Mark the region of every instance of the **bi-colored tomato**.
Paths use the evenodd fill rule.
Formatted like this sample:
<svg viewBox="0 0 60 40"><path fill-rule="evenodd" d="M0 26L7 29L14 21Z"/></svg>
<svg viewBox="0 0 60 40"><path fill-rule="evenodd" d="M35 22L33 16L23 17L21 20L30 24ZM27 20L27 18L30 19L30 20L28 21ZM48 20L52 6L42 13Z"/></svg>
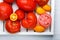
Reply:
<svg viewBox="0 0 60 40"><path fill-rule="evenodd" d="M4 0L4 2L10 3L10 4L14 2L14 0Z"/></svg>
<svg viewBox="0 0 60 40"><path fill-rule="evenodd" d="M25 16L24 11L18 9L18 11L17 9L15 13L17 14L18 18L18 20L22 20Z"/></svg>
<svg viewBox="0 0 60 40"><path fill-rule="evenodd" d="M8 32L11 33L16 33L20 31L20 22L19 21L15 21L7 20L6 23L5 27Z"/></svg>
<svg viewBox="0 0 60 40"><path fill-rule="evenodd" d="M36 0L36 3L41 6L43 6L47 4L49 0Z"/></svg>
<svg viewBox="0 0 60 40"><path fill-rule="evenodd" d="M26 18L22 20L22 24L24 28L28 29L32 29L36 26L37 20L36 15L32 12L31 12L27 14Z"/></svg>
<svg viewBox="0 0 60 40"><path fill-rule="evenodd" d="M19 8L24 10L25 11L32 11L36 8L36 4L35 0L17 0L17 2L16 2Z"/></svg>
<svg viewBox="0 0 60 40"><path fill-rule="evenodd" d="M46 14L41 14L38 19L38 23L45 28L48 28L50 26L52 18L51 20L51 18L50 14L44 13Z"/></svg>
<svg viewBox="0 0 60 40"><path fill-rule="evenodd" d="M4 20L8 19L10 15L13 11L12 7L8 4L4 2L0 2L0 20Z"/></svg>

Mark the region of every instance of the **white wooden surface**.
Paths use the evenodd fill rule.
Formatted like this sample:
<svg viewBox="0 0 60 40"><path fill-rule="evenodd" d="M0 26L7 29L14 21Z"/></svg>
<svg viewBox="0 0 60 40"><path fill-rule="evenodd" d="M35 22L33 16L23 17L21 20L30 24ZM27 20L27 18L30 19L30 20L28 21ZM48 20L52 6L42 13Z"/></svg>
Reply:
<svg viewBox="0 0 60 40"><path fill-rule="evenodd" d="M17 33L18 34L12 34L14 35L53 35L54 33L54 5L55 7L54 2L56 0L51 0L51 8L52 6L51 14L52 18L51 29L49 27L48 30L44 31L46 32L38 33L31 30L28 30L28 32L26 32L26 29L22 27L21 32ZM11 34L9 34L5 29L3 25L3 21L0 21L0 27L1 25L0 30L0 35L13 35ZM12 6L14 10L15 13L15 10L19 9L18 8L16 4L14 3ZM3 1L1 0L0 0L1 3ZM49 3L50 5L50 2ZM5 30L5 31L4 32L4 30Z"/></svg>

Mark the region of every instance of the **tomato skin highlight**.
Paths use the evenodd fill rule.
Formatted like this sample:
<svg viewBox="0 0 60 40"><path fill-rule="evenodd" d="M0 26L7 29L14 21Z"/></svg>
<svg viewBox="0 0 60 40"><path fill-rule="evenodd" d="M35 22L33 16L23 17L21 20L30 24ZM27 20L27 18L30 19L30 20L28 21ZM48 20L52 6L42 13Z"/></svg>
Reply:
<svg viewBox="0 0 60 40"><path fill-rule="evenodd" d="M17 9L15 13L17 14L18 18L18 20L20 20L24 19L25 15L24 11L18 9L18 11Z"/></svg>
<svg viewBox="0 0 60 40"><path fill-rule="evenodd" d="M22 20L22 26L27 29L32 29L36 26L37 22L37 20L36 16L33 12L29 12L31 13L28 13L26 17L28 18Z"/></svg>
<svg viewBox="0 0 60 40"><path fill-rule="evenodd" d="M5 2L10 4L14 2L14 0L2 0Z"/></svg>
<svg viewBox="0 0 60 40"><path fill-rule="evenodd" d="M35 0L17 0L16 3L20 9L23 9L25 11L31 11L35 10L36 6L36 4Z"/></svg>
<svg viewBox="0 0 60 40"><path fill-rule="evenodd" d="M7 20L6 23L5 27L8 32L11 33L15 33L20 32L20 28L21 26L19 21L15 21Z"/></svg>
<svg viewBox="0 0 60 40"><path fill-rule="evenodd" d="M4 20L8 19L10 15L13 11L12 7L8 4L4 2L0 2L0 20Z"/></svg>
<svg viewBox="0 0 60 40"><path fill-rule="evenodd" d="M47 4L49 0L36 0L36 3L40 6L42 7L43 6Z"/></svg>

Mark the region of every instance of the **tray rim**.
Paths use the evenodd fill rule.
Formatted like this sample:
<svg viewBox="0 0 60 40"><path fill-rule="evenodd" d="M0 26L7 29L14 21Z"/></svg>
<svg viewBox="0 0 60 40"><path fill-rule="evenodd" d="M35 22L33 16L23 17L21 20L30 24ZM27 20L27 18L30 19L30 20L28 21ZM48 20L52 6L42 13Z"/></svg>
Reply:
<svg viewBox="0 0 60 40"><path fill-rule="evenodd" d="M42 33L30 32L20 32L16 34L10 34L5 32L1 32L0 35L54 35L54 17L55 13L54 15L55 10L54 6L55 8L55 0L51 0L51 4L52 10L51 10L52 22L51 27L52 25L51 30L51 32L46 32Z"/></svg>

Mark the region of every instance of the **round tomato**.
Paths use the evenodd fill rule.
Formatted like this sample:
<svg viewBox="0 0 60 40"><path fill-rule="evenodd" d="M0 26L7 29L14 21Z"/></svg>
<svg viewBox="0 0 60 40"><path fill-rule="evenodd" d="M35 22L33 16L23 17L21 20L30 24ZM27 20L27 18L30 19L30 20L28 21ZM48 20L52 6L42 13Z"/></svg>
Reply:
<svg viewBox="0 0 60 40"><path fill-rule="evenodd" d="M13 0L2 0L5 2L9 3L13 3L15 1Z"/></svg>
<svg viewBox="0 0 60 40"><path fill-rule="evenodd" d="M36 4L35 0L17 0L17 2L16 2L19 8L23 9L25 11L32 11L36 8Z"/></svg>
<svg viewBox="0 0 60 40"><path fill-rule="evenodd" d="M12 13L10 16L10 20L12 21L16 21L18 18L17 14L16 13Z"/></svg>
<svg viewBox="0 0 60 40"><path fill-rule="evenodd" d="M17 9L15 13L17 14L18 18L18 20L22 20L25 16L24 12L23 11L18 9L18 11Z"/></svg>
<svg viewBox="0 0 60 40"><path fill-rule="evenodd" d="M45 28L48 28L49 27L51 23L51 19L52 19L50 15L51 14L44 13L46 14L41 14L38 19L38 23Z"/></svg>
<svg viewBox="0 0 60 40"><path fill-rule="evenodd" d="M26 18L22 20L22 24L24 28L28 29L32 29L36 26L37 20L36 15L33 13L31 12L27 14Z"/></svg>
<svg viewBox="0 0 60 40"><path fill-rule="evenodd" d="M10 15L13 11L12 7L8 4L4 2L0 2L0 20L4 20L8 19Z"/></svg>
<svg viewBox="0 0 60 40"><path fill-rule="evenodd" d="M43 6L47 4L49 0L36 0L36 3L41 6Z"/></svg>
<svg viewBox="0 0 60 40"><path fill-rule="evenodd" d="M6 23L5 27L8 32L11 33L16 33L20 31L20 22L19 21L15 21L7 20Z"/></svg>

